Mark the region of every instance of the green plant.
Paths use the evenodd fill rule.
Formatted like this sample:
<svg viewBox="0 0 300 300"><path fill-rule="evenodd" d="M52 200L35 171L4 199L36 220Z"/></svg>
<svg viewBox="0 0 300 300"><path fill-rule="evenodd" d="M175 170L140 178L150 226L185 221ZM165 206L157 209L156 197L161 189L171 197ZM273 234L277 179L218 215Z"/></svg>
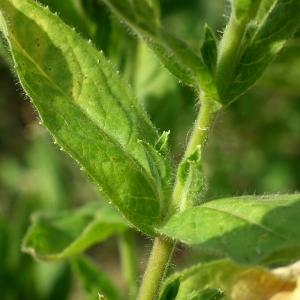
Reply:
<svg viewBox="0 0 300 300"><path fill-rule="evenodd" d="M266 278L272 288L258 292L268 299L284 286L293 284L275 276L266 269L252 265L270 266L294 261L299 258L300 242L298 213L300 202L299 194L268 196L248 196L205 201L206 182L203 170L202 154L212 122L220 108L226 107L249 89L257 80L300 25L300 2L296 0L231 0L231 17L220 40L209 26L205 24L201 49L194 49L165 30L160 20L160 8L157 0L102 0L116 17L120 19L156 54L166 68L184 84L191 87L196 93L200 103L199 112L180 162L176 164L172 158L168 131L159 133L134 95L133 89L122 79L123 75L131 83L134 71L120 62L120 55L124 55L124 48L117 53L105 52L122 71L121 77L106 56L83 38L46 7L31 0L0 0L1 30L9 46L8 62L12 56L15 71L24 90L38 111L42 123L52 134L55 142L73 157L98 186L103 196L112 206L101 203L91 204L72 213L42 214L36 216L24 240L23 249L38 258L48 260L72 258L72 267L92 296L99 290L109 299L123 298L104 274L100 273L90 261L79 256L85 249L113 235L119 235L124 272L128 286L128 297L142 299L251 299L251 291L237 288L236 284L254 278L253 283L258 286L262 278ZM197 245L203 253L211 253L217 261L201 264L171 276L164 281L172 254L178 241L191 245ZM137 273L131 233L134 228L155 239L153 248L138 294L136 285ZM70 24L75 23L85 37L91 38L97 46L105 45L93 29L93 20L79 16L73 20L77 6L70 0L67 11L75 10L65 20ZM131 37L128 49L137 47ZM60 2L50 1L53 7L60 8ZM115 24L114 19L105 21Z"/></svg>

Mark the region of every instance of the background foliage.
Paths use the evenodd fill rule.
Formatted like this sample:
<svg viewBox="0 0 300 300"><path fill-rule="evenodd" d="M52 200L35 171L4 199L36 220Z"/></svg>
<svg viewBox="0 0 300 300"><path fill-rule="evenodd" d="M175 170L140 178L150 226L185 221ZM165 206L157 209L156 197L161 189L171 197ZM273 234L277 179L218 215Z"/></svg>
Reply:
<svg viewBox="0 0 300 300"><path fill-rule="evenodd" d="M7 61L5 46L1 46L0 73L0 240L0 282L1 300L83 299L82 285L75 279L68 263L37 263L29 256L20 252L22 238L29 223L29 216L36 210L56 211L78 207L82 204L100 198L86 178L79 173L74 163L54 145L46 132L37 126L38 120L29 101L24 101L20 88L16 88L16 81ZM232 105L231 110L223 109L214 124L206 151L206 169L209 183L208 198L214 198L235 195L261 193L289 193L300 189L300 34L298 33L289 43L256 86ZM178 83L160 64L144 45L140 42L111 15L103 4L94 0L64 1L70 4L62 8L56 0L41 0L85 37L92 40L97 47L103 49L105 53L131 83L158 129L171 131L172 153L175 161L179 159L187 138L187 131L195 118L196 108L194 91ZM225 1L195 0L184 1L176 0L161 0L162 16L165 26L178 36L188 40L192 46L197 47L203 38L203 20L222 32L229 6ZM106 245L92 248L87 255L96 259L100 269L104 269L119 283L116 271L117 241L112 237ZM199 256L196 249L191 253L186 250L175 254L179 265L188 265ZM143 256L149 242L139 235L138 252Z"/></svg>

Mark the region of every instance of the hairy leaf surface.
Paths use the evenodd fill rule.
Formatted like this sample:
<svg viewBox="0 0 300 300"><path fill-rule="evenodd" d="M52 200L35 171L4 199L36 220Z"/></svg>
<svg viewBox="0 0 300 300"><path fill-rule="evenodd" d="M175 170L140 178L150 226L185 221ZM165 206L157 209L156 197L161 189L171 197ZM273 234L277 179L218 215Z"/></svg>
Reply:
<svg viewBox="0 0 300 300"><path fill-rule="evenodd" d="M23 242L23 251L27 252L40 259L47 260L54 260L63 259L80 253L89 247L104 240L113 235L123 232L128 227L123 219L113 210L107 207L103 207L97 203L93 203L72 212L69 211L48 213L39 213L33 216L33 220Z"/></svg>
<svg viewBox="0 0 300 300"><path fill-rule="evenodd" d="M159 222L163 211L165 198L163 193L166 189L168 178L168 165L162 155L153 157L154 146L159 136L142 108L136 100L131 89L120 77L103 55L48 10L31 0L0 0L2 30L9 42L20 81L24 89L35 105L41 117L42 121L65 151L81 164L86 171L98 184L104 196L115 204L131 223L148 233L152 233L152 225Z"/></svg>
<svg viewBox="0 0 300 300"><path fill-rule="evenodd" d="M282 279L277 277L268 270L260 267L250 267L238 265L229 260L220 260L214 262L196 265L173 275L168 278L165 282L163 291L167 290L177 282L181 283L176 297L171 299L181 300L192 299L219 299L242 300L262 300L269 299L278 292L292 290L295 286L294 282ZM201 298L204 294L207 298ZM209 298L214 296L217 298Z"/></svg>
<svg viewBox="0 0 300 300"><path fill-rule="evenodd" d="M8 50L7 46L5 42L6 42L2 37L1 35L0 38L0 61L3 60L3 62L10 66L13 65L11 56Z"/></svg>
<svg viewBox="0 0 300 300"><path fill-rule="evenodd" d="M271 61L275 58L278 53L283 47L285 43L294 33L300 25L300 2L297 0L278 0L276 1L263 1L255 19L254 20L254 27L249 30L250 37L248 37L244 46L244 51L240 54L240 58L235 73L232 83L228 89L227 95L221 97L226 101L230 101L246 91L250 87L251 87L262 74Z"/></svg>
<svg viewBox="0 0 300 300"><path fill-rule="evenodd" d="M93 24L89 18L86 14L82 6L81 0L66 0L62 1L58 0L37 0L45 5L49 6L53 12L57 12L62 19L70 26L74 26L78 29L80 33L84 34L87 38L91 32Z"/></svg>
<svg viewBox="0 0 300 300"><path fill-rule="evenodd" d="M202 57L198 55L183 42L162 29L160 22L159 16L153 5L150 5L151 1L141 0L130 1L118 0L103 0L121 20L125 21L132 30L139 35L156 54L160 59L167 69L183 82L187 84L198 88L200 83L202 89L213 98L217 100L218 98L214 83L214 78L205 64Z"/></svg>
<svg viewBox="0 0 300 300"><path fill-rule="evenodd" d="M300 223L299 215L300 203L300 196L296 194L294 195L268 196L259 197L253 196L220 199L209 202L197 207L190 208L183 212L173 215L160 231L168 236L181 241L190 245L199 245L202 250L230 257L237 261L244 263L257 263L269 258L268 262L272 262L272 255L281 249L281 260L288 259L295 259L299 258L299 252L295 251L300 247L300 233L299 229Z"/></svg>
<svg viewBox="0 0 300 300"><path fill-rule="evenodd" d="M178 170L178 180L175 191L175 195L181 195L178 197L174 196L179 199L179 203L176 203L180 210L182 211L186 209L200 204L200 198L201 194L205 189L205 179L203 175L202 164L201 157L200 148L198 148L188 157L183 160L180 164Z"/></svg>
<svg viewBox="0 0 300 300"><path fill-rule="evenodd" d="M205 27L204 36L204 40L201 49L201 53L204 61L211 73L212 74L216 73L215 72L217 60L217 40L211 28L207 25Z"/></svg>

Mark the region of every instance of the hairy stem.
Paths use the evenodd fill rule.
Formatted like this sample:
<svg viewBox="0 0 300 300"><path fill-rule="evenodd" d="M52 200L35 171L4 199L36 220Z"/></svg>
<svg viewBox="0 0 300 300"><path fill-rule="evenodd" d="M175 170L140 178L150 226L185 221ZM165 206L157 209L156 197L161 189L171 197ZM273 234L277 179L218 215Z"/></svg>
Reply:
<svg viewBox="0 0 300 300"><path fill-rule="evenodd" d="M175 242L158 236L154 241L153 247L149 258L148 263L139 292L138 300L154 300L158 297L161 284L167 269L174 249L176 244ZM219 107L216 102L202 94L201 101L201 109L199 110L199 114L195 123L194 128L188 143L184 156L186 158L195 151L197 147L203 147L207 138L210 127L215 114ZM182 196L182 190L180 190L180 185L177 179L174 190L172 206L169 210L176 210Z"/></svg>
<svg viewBox="0 0 300 300"><path fill-rule="evenodd" d="M212 122L216 113L220 107L220 105L205 95L201 95L201 106L196 120L194 126L194 128L191 135L185 152L183 158L183 160L188 157L196 151L198 147L200 147L201 155L203 149L205 145ZM173 200L172 205L170 211L171 214L175 212L184 208L181 204L182 200L182 196L184 193L184 186L180 182L178 177L177 177L174 189L173 196Z"/></svg>
<svg viewBox="0 0 300 300"><path fill-rule="evenodd" d="M136 299L137 290L138 274L137 267L136 250L134 238L131 231L127 231L120 235L119 242L119 249L121 261L121 266L123 275L127 288L128 295L128 299L132 300Z"/></svg>
<svg viewBox="0 0 300 300"><path fill-rule="evenodd" d="M220 106L213 100L209 98L202 94L201 101L201 105L196 121L185 152L184 157L185 158L192 154L196 149L198 147L203 148L208 136L209 131L216 112Z"/></svg>
<svg viewBox="0 0 300 300"><path fill-rule="evenodd" d="M149 258L148 263L143 279L138 296L138 300L152 300L157 299L163 278L164 278L175 244L174 242L166 239L162 237L157 237L154 241L153 247Z"/></svg>

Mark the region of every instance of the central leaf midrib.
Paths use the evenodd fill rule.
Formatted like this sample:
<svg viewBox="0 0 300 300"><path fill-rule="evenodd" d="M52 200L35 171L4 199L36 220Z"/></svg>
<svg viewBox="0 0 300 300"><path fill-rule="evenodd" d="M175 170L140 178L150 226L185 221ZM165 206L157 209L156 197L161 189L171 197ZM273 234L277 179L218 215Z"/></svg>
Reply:
<svg viewBox="0 0 300 300"><path fill-rule="evenodd" d="M102 133L105 136L122 152L124 156L128 158L132 162L135 167L136 171L142 175L146 180L149 184L156 197L157 202L160 203L154 179L151 179L148 173L145 169L143 165L142 165L133 157L127 154L127 153L121 144L113 138L106 132L100 126L100 125L93 121L85 112L81 107L77 105L73 102L71 96L66 93L61 88L40 66L34 59L18 41L15 37L10 30L10 35L18 47L22 52L32 63L50 83L66 98L67 98L69 103L76 108L91 121L91 123L95 125ZM143 174L140 170L144 170Z"/></svg>

